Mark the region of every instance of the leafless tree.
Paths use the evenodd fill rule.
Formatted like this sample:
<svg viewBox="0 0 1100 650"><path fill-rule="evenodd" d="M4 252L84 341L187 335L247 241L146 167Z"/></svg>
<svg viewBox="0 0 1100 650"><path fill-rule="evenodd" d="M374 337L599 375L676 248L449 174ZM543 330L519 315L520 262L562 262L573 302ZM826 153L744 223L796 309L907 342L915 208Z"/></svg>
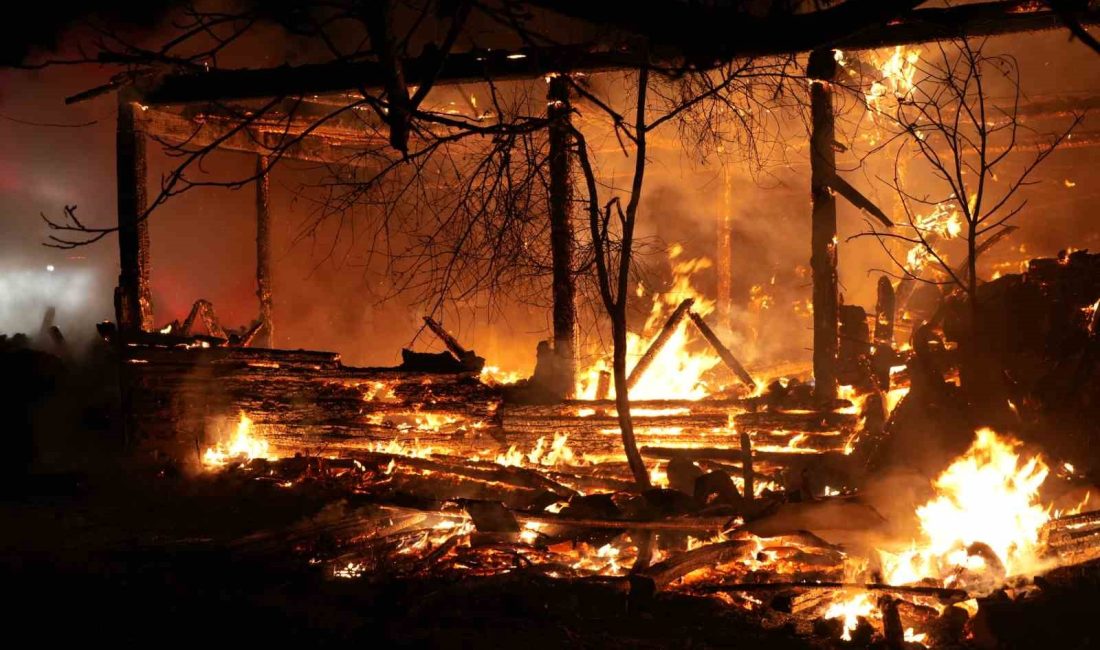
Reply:
<svg viewBox="0 0 1100 650"><path fill-rule="evenodd" d="M889 121L894 133L873 149L872 154L893 154L893 176L882 180L897 196L906 220L900 229L885 232L869 222L869 230L854 237L876 237L894 264L897 274L912 281L945 284L963 297L969 307L970 330L965 343L968 358L974 361L979 337L973 328L979 317L977 258L994 242L1012 229L1010 223L1027 205L1024 193L1038 167L1069 135L1084 116L1076 114L1065 129L1053 134L1038 134L1017 116L1022 94L1016 61L1011 56L987 54L982 41L961 40L929 46L922 54L913 85L897 96ZM932 180L932 190L918 193L909 179L917 170L903 163L914 157ZM965 241L965 259L962 264L948 262L949 240L957 235ZM904 260L888 243L900 242L911 252ZM939 271L931 278L922 271L926 262ZM1029 159L1021 160L1023 153L1030 153Z"/></svg>

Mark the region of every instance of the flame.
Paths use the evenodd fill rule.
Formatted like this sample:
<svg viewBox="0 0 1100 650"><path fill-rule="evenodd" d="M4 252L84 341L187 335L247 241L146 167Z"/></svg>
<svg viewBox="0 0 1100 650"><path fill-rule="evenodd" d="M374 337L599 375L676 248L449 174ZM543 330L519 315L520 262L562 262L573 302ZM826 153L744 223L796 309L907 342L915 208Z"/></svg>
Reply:
<svg viewBox="0 0 1100 650"><path fill-rule="evenodd" d="M507 371L495 366L484 366L479 377L483 383L494 385L514 384L524 378L524 375L517 371Z"/></svg>
<svg viewBox="0 0 1100 650"><path fill-rule="evenodd" d="M873 81L869 89L864 95L868 110L881 113L891 108L890 99L895 104L911 94L915 86L914 82L920 57L920 49L909 49L897 45L893 50L872 51L869 55L871 65L876 68L879 78ZM837 62L842 66L847 65L842 56Z"/></svg>
<svg viewBox="0 0 1100 650"><path fill-rule="evenodd" d="M511 445L507 451L496 456L494 463L505 466L521 467L527 465L549 467L574 464L576 459L574 454L567 444L568 434L556 434L547 450L545 437L538 438L533 449L527 454L520 452L515 445Z"/></svg>
<svg viewBox="0 0 1100 650"><path fill-rule="evenodd" d="M851 632L857 628L859 617L867 618L876 609L869 596L866 592L862 592L847 600L837 601L830 604L824 615L824 619L842 618L844 627L841 639L851 641Z"/></svg>
<svg viewBox="0 0 1100 650"><path fill-rule="evenodd" d="M269 450L269 446L266 440L254 437L253 432L253 422L246 414L242 412L233 437L228 443L220 443L207 449L203 456L203 464L209 467L223 467L231 461L246 461L259 458L273 458Z"/></svg>
<svg viewBox="0 0 1100 650"><path fill-rule="evenodd" d="M404 456L414 458L429 458L433 453L433 447L422 447L418 439L414 439L411 445L397 438L395 438L387 442L376 442L370 446L370 450L377 453ZM393 462L391 459L391 467L385 472L389 475L392 471L392 466Z"/></svg>
<svg viewBox="0 0 1100 650"><path fill-rule="evenodd" d="M378 401L385 402L397 400L393 385L385 382L377 381L371 383L364 393L363 398L365 402Z"/></svg>
<svg viewBox="0 0 1100 650"><path fill-rule="evenodd" d="M701 337L685 318L677 325L668 341L630 392L630 398L637 400L699 400L711 394L702 376L722 361L709 346L699 352L690 351L687 346ZM641 333L629 332L627 336L627 356L631 359L640 359L678 305L687 298L694 299L693 311L703 317L714 311L715 303L701 294L692 283L695 274L713 266L709 258L682 259L683 249L678 243L669 249L669 258L672 265L673 283L669 291L652 295L650 312ZM578 399L595 399L600 372L609 370L607 363L600 359L581 374L576 390ZM646 289L639 284L638 294L643 297ZM613 385L608 397L614 397Z"/></svg>
<svg viewBox="0 0 1100 650"><path fill-rule="evenodd" d="M1015 450L1019 443L998 435L990 429L980 429L970 449L942 473L934 483L937 496L916 510L924 538L920 545L897 555L880 550L886 581L891 584L907 584L929 577L940 580L944 585L956 584L961 573L965 571L988 575L993 568L988 565L990 559L970 550L977 542L986 545L1004 567L1004 577L1024 574L1044 567L1040 555L1040 530L1050 519L1050 508L1038 504L1038 491L1050 469L1037 455L1023 462Z"/></svg>
<svg viewBox="0 0 1100 650"><path fill-rule="evenodd" d="M962 233L963 227L962 219L957 208L945 203L938 203L930 214L914 217L912 228L917 231L917 235L927 238L933 235L945 240L956 238ZM933 257L932 252L922 243L918 242L906 253L906 269L911 273L919 273Z"/></svg>

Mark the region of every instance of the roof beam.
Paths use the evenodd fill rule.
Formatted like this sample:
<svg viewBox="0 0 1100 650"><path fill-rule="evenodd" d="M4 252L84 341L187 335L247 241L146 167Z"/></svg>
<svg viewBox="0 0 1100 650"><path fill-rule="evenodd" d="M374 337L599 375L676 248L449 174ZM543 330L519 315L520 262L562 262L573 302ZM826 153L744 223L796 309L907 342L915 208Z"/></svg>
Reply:
<svg viewBox="0 0 1100 650"><path fill-rule="evenodd" d="M880 23L823 43L820 32L815 35L812 29L790 32L776 18L759 24L756 29L764 36L741 41L727 37L709 47L694 47L684 60L698 67L736 58L800 53L820 46L856 50L954 39L964 35L975 37L1054 29L1064 26L1057 14L1049 10L1024 10L1017 2L988 2L940 9L915 9L890 22ZM259 69L217 69L199 73L173 73L148 78L135 84L148 105L278 97L296 97L341 92L361 92L382 87L387 73L375 62L329 63ZM473 51L448 55L436 80L437 85L536 78L556 71L596 72L637 67L644 58L639 50L594 51L588 46L571 45L513 51ZM404 72L409 84L417 84L436 71L437 61L431 55L405 59ZM1100 24L1100 10L1085 10L1076 16L1082 24ZM701 34L696 40L706 43ZM585 2L592 7L601 3Z"/></svg>
<svg viewBox="0 0 1100 650"><path fill-rule="evenodd" d="M195 149L214 147L218 149L268 156L277 150L282 157L318 163L331 163L347 160L367 146L380 147L386 144L386 138L360 134L356 137L349 137L343 133L335 134L324 131L323 127L306 134L303 130L312 125L256 123L243 127L240 122L211 116L198 120L166 110L150 107L138 111L138 120L143 131L151 137L171 145Z"/></svg>

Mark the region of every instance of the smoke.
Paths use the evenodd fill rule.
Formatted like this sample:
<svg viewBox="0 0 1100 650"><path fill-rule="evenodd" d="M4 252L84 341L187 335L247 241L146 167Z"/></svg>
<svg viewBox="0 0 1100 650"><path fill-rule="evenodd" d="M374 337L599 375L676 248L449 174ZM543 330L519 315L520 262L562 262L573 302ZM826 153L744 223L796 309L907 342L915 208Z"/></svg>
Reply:
<svg viewBox="0 0 1100 650"><path fill-rule="evenodd" d="M50 69L34 73L6 73L0 114L35 121L95 125L71 129L38 127L0 120L0 201L5 213L0 225L0 331L36 331L47 306L55 306L65 336L92 331L93 322L111 317L117 253L113 236L82 250L64 253L40 247L50 234L37 214L59 214L63 205L77 203L82 220L95 226L114 222L114 115L113 96L65 107L63 98L103 81L109 72ZM728 209L733 215L731 314L710 316L712 325L743 362L757 366L809 359L809 168L803 133L765 174L752 175L744 164L731 166L730 202L725 202L724 179L715 157L705 160L682 144L672 127L652 144L638 232L646 242L638 261L657 291L668 274L664 245L682 244L685 256L717 258L717 218ZM276 345L337 350L349 364L392 364L417 334L425 307L406 295L382 302L387 290L384 265L368 258L362 238L344 238L335 251L328 245L335 231L323 230L314 238L301 238L301 226L313 209L294 193L312 172L299 164L278 166L272 177ZM226 327L244 326L257 316L252 189L247 186L237 191L215 188L184 194L157 211L151 219L151 278L157 325L184 318L195 299L211 300ZM1019 232L990 253L986 276L1000 263L1017 271L1021 258L1052 254L1068 246L1100 245L1090 212L1099 186L1091 148L1056 152L1041 169ZM549 309L503 296L449 306L447 326L494 365L530 371L537 341L550 336ZM989 48L1029 49L1020 71L1025 89L1038 94L1092 89L1100 59L1066 46L1064 35L1051 33L990 41ZM838 209L840 276L845 302L872 307L878 274L867 269L890 267L876 241L846 239L865 227L862 214L842 202ZM610 131L590 134L604 181L621 187L630 165ZM592 347L607 349L606 326L598 319L602 309L590 287L581 293L582 330ZM213 158L205 170L212 179L250 175L254 161L247 155L226 153ZM887 166L848 175L848 179L890 213L895 199L877 183ZM242 59L276 51L292 58L295 45L266 33L263 51L244 48L234 54ZM150 142L150 192L172 163ZM714 266L695 282L708 296L718 294ZM1080 71L1068 80L1048 71L1062 68ZM420 336L417 347L440 349L431 337ZM598 112L583 106L587 130ZM587 224L578 210L577 232L586 233ZM631 317L644 320L647 303ZM796 119L789 119L789 129L803 128Z"/></svg>
<svg viewBox="0 0 1100 650"><path fill-rule="evenodd" d="M95 310L96 294L108 289L94 270L83 268L66 268L50 264L36 269L8 266L0 267L0 332L33 334L38 332L46 312L51 308L56 308L56 317L54 322L64 333L71 332L78 338L86 338L93 333L86 320Z"/></svg>

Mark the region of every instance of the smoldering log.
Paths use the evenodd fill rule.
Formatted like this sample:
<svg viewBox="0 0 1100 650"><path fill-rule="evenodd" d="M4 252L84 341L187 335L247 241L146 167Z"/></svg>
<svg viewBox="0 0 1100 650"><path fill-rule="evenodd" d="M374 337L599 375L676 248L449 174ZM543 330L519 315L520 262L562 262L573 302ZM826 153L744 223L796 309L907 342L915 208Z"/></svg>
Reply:
<svg viewBox="0 0 1100 650"><path fill-rule="evenodd" d="M826 590L864 592L877 592L930 597L934 597L945 603L954 603L966 600L971 597L966 590L946 588L919 586L899 586L876 583L864 584L820 581L807 583L789 582L727 584L711 584L697 586L696 590L704 593L770 591L795 590Z"/></svg>
<svg viewBox="0 0 1100 650"><path fill-rule="evenodd" d="M700 331L726 364L735 374L742 383L752 391L758 387L755 381L743 366L721 341L700 315L693 311L689 311L689 315Z"/></svg>
<svg viewBox="0 0 1100 650"><path fill-rule="evenodd" d="M678 555L653 565L642 572L631 575L631 601L637 603L643 603L651 598L659 590L676 580L698 569L716 566L746 557L756 549L756 543L748 541L729 541L704 546Z"/></svg>
<svg viewBox="0 0 1100 650"><path fill-rule="evenodd" d="M688 298L681 302L670 316L656 337L631 371L627 379L627 388L633 388L644 374L656 357L665 346L679 324L687 314L694 303L694 298Z"/></svg>
<svg viewBox="0 0 1100 650"><path fill-rule="evenodd" d="M745 501L751 503L755 497L752 446L750 438L747 432L740 433L740 447L742 455L742 474L744 487L742 496Z"/></svg>
<svg viewBox="0 0 1100 650"><path fill-rule="evenodd" d="M744 456L740 448L695 447L689 448L652 446L643 446L640 450L643 456L665 459L680 458L692 460L725 460L740 463ZM841 459L846 455L840 451L818 452L807 450L801 453L797 450L792 450L787 452L753 449L752 453L754 461L768 461L782 465L800 457L811 456L816 459L823 459L832 458Z"/></svg>
<svg viewBox="0 0 1100 650"><path fill-rule="evenodd" d="M480 466L454 462L444 462L434 457L430 459L413 457L407 455L371 452L360 452L353 455L355 458L375 464L384 465L389 462L409 467L440 473L527 488L544 489L565 496L577 494L574 490L543 476L539 473L526 468L501 466L494 463Z"/></svg>

